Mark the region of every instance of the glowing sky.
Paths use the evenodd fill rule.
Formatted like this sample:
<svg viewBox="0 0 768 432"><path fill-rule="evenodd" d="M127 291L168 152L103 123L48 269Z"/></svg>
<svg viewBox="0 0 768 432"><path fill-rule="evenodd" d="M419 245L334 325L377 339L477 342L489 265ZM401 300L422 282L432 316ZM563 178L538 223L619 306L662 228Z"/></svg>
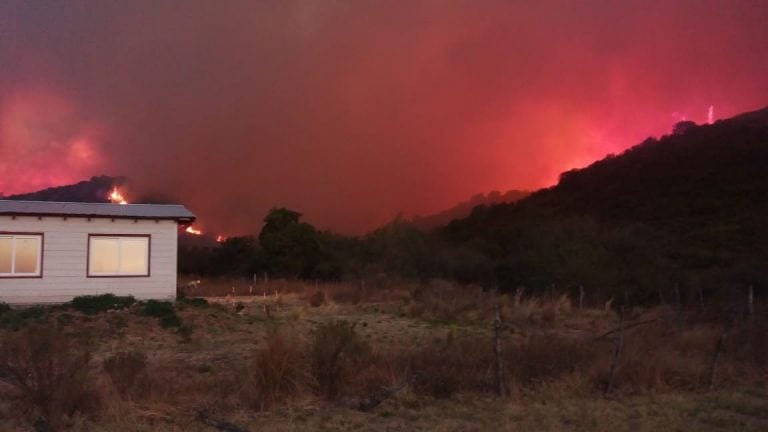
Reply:
<svg viewBox="0 0 768 432"><path fill-rule="evenodd" d="M322 227L358 232L377 226L399 213L424 214L444 209L481 191L535 188L552 184L559 173L666 132L681 118L704 123L711 105L716 119L768 105L768 2L752 1L524 1L195 1L0 1L0 191L8 194L73 182L101 173L129 176L139 188L172 194L198 214L202 228L231 233L255 230L271 206L287 206L304 212L309 221Z"/></svg>

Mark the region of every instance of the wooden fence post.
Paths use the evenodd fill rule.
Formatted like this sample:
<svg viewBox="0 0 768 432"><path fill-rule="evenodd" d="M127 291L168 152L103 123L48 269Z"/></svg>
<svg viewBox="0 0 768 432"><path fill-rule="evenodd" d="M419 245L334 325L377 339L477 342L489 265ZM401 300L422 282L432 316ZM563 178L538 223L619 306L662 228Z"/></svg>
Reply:
<svg viewBox="0 0 768 432"><path fill-rule="evenodd" d="M683 329L682 305L680 292L678 284L675 284L675 299L676 305L675 310L678 332L681 333Z"/></svg>
<svg viewBox="0 0 768 432"><path fill-rule="evenodd" d="M709 375L708 380L708 386L710 390L713 390L715 386L716 376L719 359L721 353L724 348L725 342L730 331L735 324L735 319L732 318L727 324L725 329L722 335L718 338L713 355L712 361L710 365Z"/></svg>
<svg viewBox="0 0 768 432"><path fill-rule="evenodd" d="M507 394L507 391L504 378L504 364L502 354L502 343L501 339L504 326L501 317L501 306L497 298L494 326L494 334L495 342L494 346L495 350L495 368L496 392L499 397Z"/></svg>
<svg viewBox="0 0 768 432"><path fill-rule="evenodd" d="M623 341L624 319L624 308L623 305L620 309L619 318L619 332L616 345L615 346L613 357L608 376L606 381L606 385L603 394L604 398L609 392L613 384L613 377L619 360L620 354L622 350Z"/></svg>

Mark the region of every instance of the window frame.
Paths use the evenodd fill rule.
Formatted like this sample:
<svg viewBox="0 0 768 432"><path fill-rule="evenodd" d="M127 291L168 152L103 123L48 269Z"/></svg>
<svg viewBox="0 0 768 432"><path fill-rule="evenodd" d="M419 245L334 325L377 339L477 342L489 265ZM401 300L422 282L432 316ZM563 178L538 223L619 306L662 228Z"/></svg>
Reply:
<svg viewBox="0 0 768 432"><path fill-rule="evenodd" d="M34 273L13 273L13 250L12 253L12 260L11 273L0 273L0 279L39 279L43 277L44 261L44 248L45 236L43 232L20 232L0 231L0 236L10 236L14 241L14 246L16 236L23 237L29 237L33 236L39 238L37 261L37 271Z"/></svg>
<svg viewBox="0 0 768 432"><path fill-rule="evenodd" d="M86 268L86 278L143 278L151 276L152 237L150 234L129 234L93 233L89 233L87 241ZM92 274L91 269L91 239L95 237L110 238L147 238L147 259L146 274ZM120 264L118 255L118 266Z"/></svg>

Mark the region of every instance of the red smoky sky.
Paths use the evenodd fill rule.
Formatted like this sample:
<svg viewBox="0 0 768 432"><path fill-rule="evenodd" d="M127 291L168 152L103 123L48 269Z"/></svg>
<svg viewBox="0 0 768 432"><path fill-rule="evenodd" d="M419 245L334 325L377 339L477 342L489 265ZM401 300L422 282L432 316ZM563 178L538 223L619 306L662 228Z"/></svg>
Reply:
<svg viewBox="0 0 768 432"><path fill-rule="evenodd" d="M317 227L363 233L399 214L426 214L446 208L481 191L537 188L555 183L559 173L667 132L680 119L704 122L711 105L716 119L768 105L768 1L722 1L370 1L25 1L5 0L0 3L0 191L9 194L74 182L97 174L127 175L135 188L173 196L195 211L203 228L231 234L254 232L270 207L283 205L300 211Z"/></svg>

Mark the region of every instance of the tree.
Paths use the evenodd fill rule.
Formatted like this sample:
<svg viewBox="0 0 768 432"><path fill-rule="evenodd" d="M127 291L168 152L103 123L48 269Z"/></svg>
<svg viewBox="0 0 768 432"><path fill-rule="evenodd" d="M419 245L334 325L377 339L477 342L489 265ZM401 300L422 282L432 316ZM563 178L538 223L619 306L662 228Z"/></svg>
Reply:
<svg viewBox="0 0 768 432"><path fill-rule="evenodd" d="M300 221L301 213L285 208L273 208L264 219L264 225L258 237L264 256L265 262L269 270L276 275L288 277L301 277L306 278L311 277L315 268L321 260L318 231L311 225Z"/></svg>

